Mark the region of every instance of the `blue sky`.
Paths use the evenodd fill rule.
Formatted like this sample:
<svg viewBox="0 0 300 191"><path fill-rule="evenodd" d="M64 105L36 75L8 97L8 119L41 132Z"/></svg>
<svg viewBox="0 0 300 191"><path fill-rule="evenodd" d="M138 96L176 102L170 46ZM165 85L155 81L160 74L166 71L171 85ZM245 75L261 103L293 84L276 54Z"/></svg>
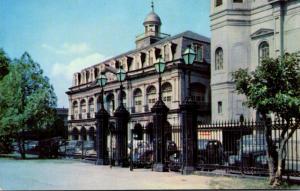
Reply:
<svg viewBox="0 0 300 191"><path fill-rule="evenodd" d="M58 98L58 107L68 107L68 99L65 93L71 85L72 77L73 73L79 71L85 67L96 64L103 60L130 50L135 49L135 36L143 32L143 20L150 11L151 0L0 0L0 47L3 48L10 58L18 58L26 51L30 53L34 60L39 63L55 89L56 94ZM209 8L210 0L154 0L155 11L160 17L162 21L162 32L174 35L182 32L188 30L210 37Z"/></svg>

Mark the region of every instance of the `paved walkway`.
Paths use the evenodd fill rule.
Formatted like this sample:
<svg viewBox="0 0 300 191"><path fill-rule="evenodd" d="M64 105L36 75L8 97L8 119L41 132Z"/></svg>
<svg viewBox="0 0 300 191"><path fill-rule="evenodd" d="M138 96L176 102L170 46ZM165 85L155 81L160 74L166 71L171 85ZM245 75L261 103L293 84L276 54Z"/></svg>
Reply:
<svg viewBox="0 0 300 191"><path fill-rule="evenodd" d="M260 180L251 180L243 179L234 178L191 175L186 176L173 172L164 173L154 172L148 169L135 169L131 173L128 168L113 167L111 170L108 166L97 166L77 161L67 160L24 160L0 159L0 188L5 190L18 189L26 190L39 189L37 190L46 189L102 189L106 190L113 189L208 189L212 188L216 189L221 188L264 188L264 181ZM250 181L257 181L254 184Z"/></svg>

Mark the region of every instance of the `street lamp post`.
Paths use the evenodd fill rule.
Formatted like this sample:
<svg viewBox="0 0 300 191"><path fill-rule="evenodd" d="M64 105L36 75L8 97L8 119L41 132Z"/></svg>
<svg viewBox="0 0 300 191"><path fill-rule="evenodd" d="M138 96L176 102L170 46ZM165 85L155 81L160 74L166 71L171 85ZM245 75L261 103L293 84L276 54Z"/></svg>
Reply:
<svg viewBox="0 0 300 191"><path fill-rule="evenodd" d="M117 79L120 83L120 84L119 105L114 114L116 118L116 165L119 166L126 167L129 165L128 162L128 153L127 149L128 145L128 123L130 115L129 113L124 106L122 99L123 99L123 87L122 83L125 79L126 77L126 73L121 66L116 73Z"/></svg>
<svg viewBox="0 0 300 191"><path fill-rule="evenodd" d="M155 64L155 68L159 76L158 80L159 84L159 95L158 100L154 105L151 110L153 114L153 123L155 131L155 135L154 150L155 148L154 157L154 164L153 169L154 171L163 172L168 171L167 164L166 166L165 154L166 148L165 150L166 145L165 134L165 127L167 119L167 114L169 110L169 109L162 100L161 83L161 74L164 72L165 68L165 64L164 60L160 57Z"/></svg>
<svg viewBox="0 0 300 191"><path fill-rule="evenodd" d="M99 111L95 114L96 120L96 141L97 159L96 164L99 165L107 165L108 163L108 158L107 143L108 125L109 115L107 111L105 110L103 102L104 86L105 86L107 82L107 78L103 72L97 80L97 84L100 85L101 89L101 93L100 98L101 107Z"/></svg>
<svg viewBox="0 0 300 191"><path fill-rule="evenodd" d="M197 120L196 103L193 101L191 93L191 86L190 88L191 80L191 69L189 68L193 63L195 59L196 55L194 51L191 47L188 47L184 52L182 56L185 64L184 71L186 67L188 71L188 95L180 106L182 123L181 134L182 132L182 143L183 147L182 164L182 170L183 174L189 174L194 171L195 164L197 160Z"/></svg>

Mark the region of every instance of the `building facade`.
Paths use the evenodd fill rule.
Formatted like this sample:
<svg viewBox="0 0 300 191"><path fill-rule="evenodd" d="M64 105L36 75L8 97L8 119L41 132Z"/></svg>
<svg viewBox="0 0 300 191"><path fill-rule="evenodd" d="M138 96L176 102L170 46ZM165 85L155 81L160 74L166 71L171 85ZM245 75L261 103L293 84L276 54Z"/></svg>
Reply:
<svg viewBox="0 0 300 191"><path fill-rule="evenodd" d="M298 41L300 38L300 1L294 0L211 0L211 51L212 63L211 68L212 114L212 120L237 120L242 113L245 118L257 119L257 112L244 106L245 96L237 94L232 78L232 73L240 68L247 68L252 72L264 57L277 57L286 52L296 52L300 51L300 47Z"/></svg>
<svg viewBox="0 0 300 191"><path fill-rule="evenodd" d="M174 36L161 33L161 27L162 23L160 18L154 11L152 6L152 10L147 16L143 23L144 27L144 32L136 37L136 49L114 57L105 61L83 69L79 72L75 73L73 77L73 84L66 93L69 99L69 118L68 123L69 139L74 140L93 140L95 136L96 125L95 114L100 109L100 94L101 88L96 84L96 80L99 75L104 72L108 79L108 83L104 88L104 106L110 115L110 126L114 126L114 111L119 106L118 98L122 95L123 103L130 113L129 129L133 129L137 125L148 129L152 129L152 116L151 109L158 98L158 75L155 70L154 64L160 56L165 60L166 65L166 69L162 76L162 99L170 110L168 114L168 122L171 127L180 126L180 112L179 107L187 95L188 83L187 71L182 59L182 54L188 46L192 46L197 54L196 60L191 67L191 82L190 87L193 99L199 104L198 110L199 118L210 118L210 39L190 31L187 31ZM115 73L121 65L127 73L127 77L123 84L124 88L121 95L119 90L120 84L117 80Z"/></svg>

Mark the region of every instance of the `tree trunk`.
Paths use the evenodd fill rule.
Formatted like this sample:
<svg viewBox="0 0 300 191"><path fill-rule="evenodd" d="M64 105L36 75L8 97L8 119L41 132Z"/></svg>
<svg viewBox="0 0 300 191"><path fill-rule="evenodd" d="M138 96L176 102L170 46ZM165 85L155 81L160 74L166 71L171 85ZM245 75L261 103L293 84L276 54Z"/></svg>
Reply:
<svg viewBox="0 0 300 191"><path fill-rule="evenodd" d="M284 168L284 162L283 164L284 159L283 154L283 147L281 147L278 153L278 161L276 173L274 179L273 186L278 186L282 184L282 172Z"/></svg>
<svg viewBox="0 0 300 191"><path fill-rule="evenodd" d="M271 120L266 117L268 116L264 115L263 114L263 118L265 122L265 134L267 146L267 152L266 150L268 160L269 174L269 181L270 185L274 185L273 184L275 180L275 175L276 157L276 148L274 148L272 138L272 131Z"/></svg>
<svg viewBox="0 0 300 191"><path fill-rule="evenodd" d="M25 149L25 145L24 140L20 137L18 137L17 142L18 142L19 152L21 156L22 159L25 159L26 158Z"/></svg>
<svg viewBox="0 0 300 191"><path fill-rule="evenodd" d="M272 154L267 151L268 160L269 174L269 184L272 185L273 185L273 184L275 180L275 174L276 176L275 171L275 160L272 155Z"/></svg>

